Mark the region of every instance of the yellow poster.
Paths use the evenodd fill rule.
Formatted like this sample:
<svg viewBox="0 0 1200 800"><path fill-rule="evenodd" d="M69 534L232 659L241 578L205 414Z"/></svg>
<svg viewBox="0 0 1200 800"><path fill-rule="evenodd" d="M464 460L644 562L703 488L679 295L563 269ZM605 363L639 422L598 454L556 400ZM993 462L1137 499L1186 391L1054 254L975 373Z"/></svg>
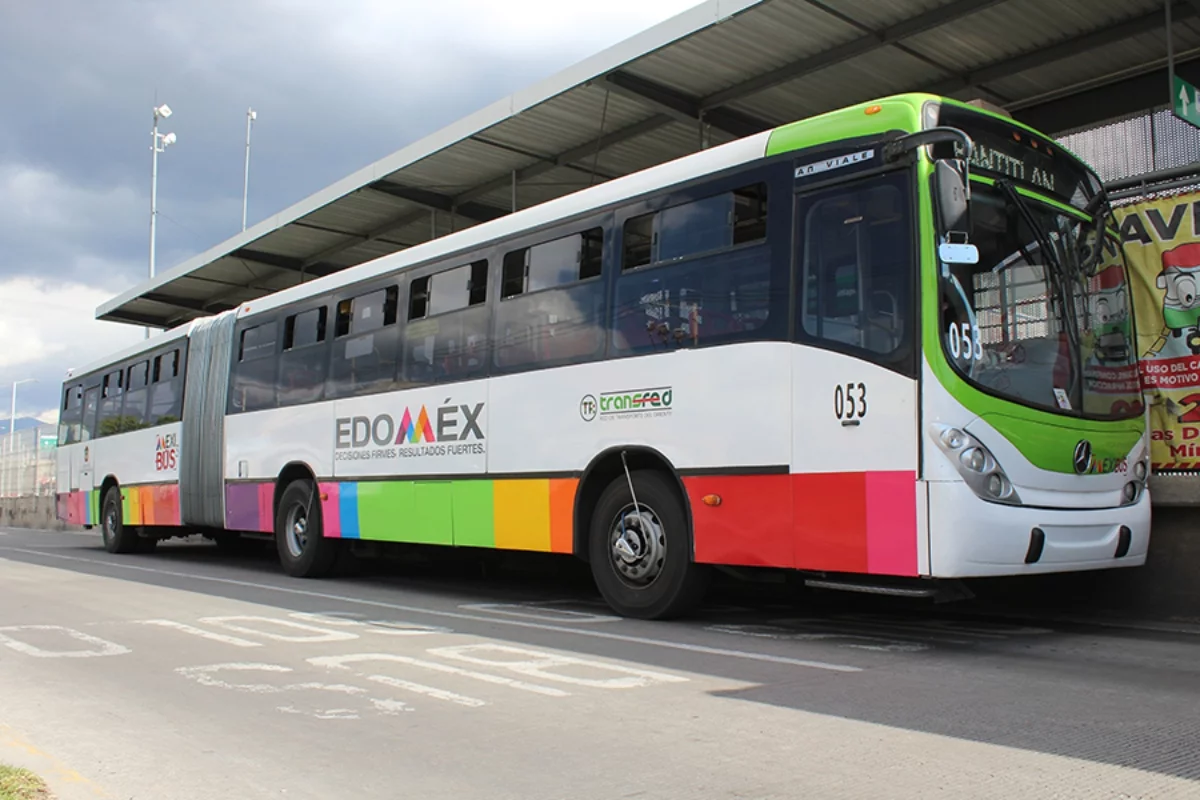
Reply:
<svg viewBox="0 0 1200 800"><path fill-rule="evenodd" d="M1150 418L1153 440L1151 461L1154 470L1200 470L1200 191L1138 202L1114 209L1129 268L1142 384L1150 404Z"/></svg>

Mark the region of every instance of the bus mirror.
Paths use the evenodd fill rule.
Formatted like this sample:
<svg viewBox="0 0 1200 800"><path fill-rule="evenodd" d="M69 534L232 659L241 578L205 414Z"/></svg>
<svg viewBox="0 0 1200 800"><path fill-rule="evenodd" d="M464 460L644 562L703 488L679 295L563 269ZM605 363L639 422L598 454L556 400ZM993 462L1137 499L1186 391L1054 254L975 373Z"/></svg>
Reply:
<svg viewBox="0 0 1200 800"><path fill-rule="evenodd" d="M978 263L979 259L978 249L974 244L944 242L939 245L938 251L941 262L945 264L961 264L974 265Z"/></svg>
<svg viewBox="0 0 1200 800"><path fill-rule="evenodd" d="M955 233L965 236L969 230L969 196L964 161L946 159L935 162L935 189L942 230L948 235Z"/></svg>

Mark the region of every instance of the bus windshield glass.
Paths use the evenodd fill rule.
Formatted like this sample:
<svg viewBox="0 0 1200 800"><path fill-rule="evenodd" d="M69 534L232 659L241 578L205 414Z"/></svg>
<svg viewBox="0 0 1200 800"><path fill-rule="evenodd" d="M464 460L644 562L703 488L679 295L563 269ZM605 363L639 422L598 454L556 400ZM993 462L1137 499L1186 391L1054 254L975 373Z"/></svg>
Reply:
<svg viewBox="0 0 1200 800"><path fill-rule="evenodd" d="M1003 180L992 184L975 181L971 191L972 241L979 249L978 264L941 264L940 333L947 359L962 376L987 392L1031 406L1067 415L1103 419L1127 418L1141 413L1140 391L1127 280L1119 244L1103 229L1102 218L1092 221L1031 198Z"/></svg>

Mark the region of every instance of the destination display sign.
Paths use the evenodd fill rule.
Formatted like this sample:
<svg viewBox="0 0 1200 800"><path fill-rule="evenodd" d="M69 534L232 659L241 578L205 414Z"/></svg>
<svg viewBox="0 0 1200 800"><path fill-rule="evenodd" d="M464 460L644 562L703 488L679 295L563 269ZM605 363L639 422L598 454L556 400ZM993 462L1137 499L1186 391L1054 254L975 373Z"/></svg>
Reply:
<svg viewBox="0 0 1200 800"><path fill-rule="evenodd" d="M1061 150L1056 142L1031 134L1027 131L989 116L952 106L942 106L938 124L961 129L973 139L974 147L970 161L971 169L994 178L1003 177L1059 199L1081 209L1102 189L1098 179L1069 154ZM961 144L939 145L934 154L939 157L949 157L949 148L953 147L955 156L961 158L963 154Z"/></svg>

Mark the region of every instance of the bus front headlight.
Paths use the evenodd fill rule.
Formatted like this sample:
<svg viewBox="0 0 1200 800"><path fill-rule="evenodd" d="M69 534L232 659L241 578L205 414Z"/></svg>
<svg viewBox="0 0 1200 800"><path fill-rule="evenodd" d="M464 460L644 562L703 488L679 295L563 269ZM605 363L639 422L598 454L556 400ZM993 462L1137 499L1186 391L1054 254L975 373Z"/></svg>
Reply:
<svg viewBox="0 0 1200 800"><path fill-rule="evenodd" d="M1020 505L1021 501L1010 480L989 450L974 437L959 428L937 425L934 429L934 438L941 450L948 456L967 485L981 498L994 502L1016 505Z"/></svg>

